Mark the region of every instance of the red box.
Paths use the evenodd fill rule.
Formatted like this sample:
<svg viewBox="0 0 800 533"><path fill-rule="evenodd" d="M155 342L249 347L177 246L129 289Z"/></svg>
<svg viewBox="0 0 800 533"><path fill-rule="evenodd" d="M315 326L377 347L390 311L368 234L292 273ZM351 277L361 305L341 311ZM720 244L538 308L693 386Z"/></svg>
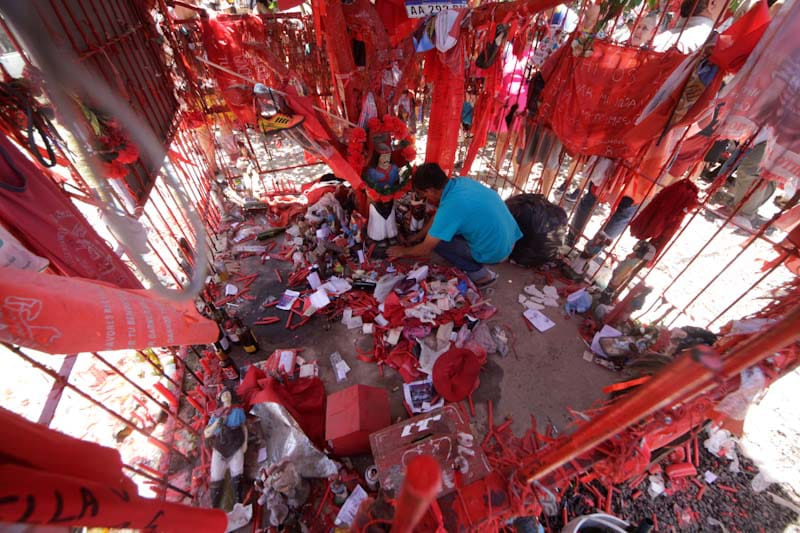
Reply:
<svg viewBox="0 0 800 533"><path fill-rule="evenodd" d="M327 400L326 419L326 439L334 453L338 455L353 455L370 452L369 434L389 426L391 422L388 390L358 384L330 395Z"/></svg>
<svg viewBox="0 0 800 533"><path fill-rule="evenodd" d="M480 441L472 435L469 422L453 404L447 404L445 407L404 420L370 435L371 446L382 489L390 495L396 496L403 482L405 466L410 459L419 455L432 455L442 466L442 476L443 484L440 496L445 495L456 489L455 471L461 471L460 481L463 487L485 477L492 470L481 447Z"/></svg>

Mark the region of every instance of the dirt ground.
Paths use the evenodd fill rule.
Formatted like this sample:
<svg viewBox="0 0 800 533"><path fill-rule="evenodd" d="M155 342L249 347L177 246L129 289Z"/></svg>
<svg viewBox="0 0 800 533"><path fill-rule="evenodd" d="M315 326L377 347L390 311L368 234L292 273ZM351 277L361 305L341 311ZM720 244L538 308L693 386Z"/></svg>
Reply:
<svg viewBox="0 0 800 533"><path fill-rule="evenodd" d="M487 402L492 400L496 422L510 416L514 432L519 435L528 427L530 413L536 414L541 432L549 422L562 432L570 432L568 407L583 411L604 398L600 389L616 380L617 375L582 359L585 346L577 331L578 322L553 307L544 311L557 325L546 333L532 332L525 328L517 296L526 284L542 281L533 271L506 264L496 268L501 277L488 296L501 312L491 321L508 326L515 332L514 347L507 357L491 356L480 377L481 385L473 396L476 410L472 431L481 438L486 431ZM650 500L646 495L619 508L620 515L634 519L656 514L663 532L676 523L674 505L700 512L702 516L685 529L697 531L722 531L706 522L709 516L718 518L730 531L800 531L800 520L786 506L800 505L800 485L798 461L800 450L800 420L795 393L800 384L800 373L795 372L776 383L749 412L742 446L753 458L753 464L779 483L758 494L749 489L750 480L756 473L746 468L742 474L731 475L713 457L705 456L703 466L721 476L719 481L738 490L737 494L709 487L700 503L694 499L694 485L687 494ZM316 317L299 330L287 331L281 323L253 328L262 346L253 361L264 358L277 348L303 347L306 360L319 360L320 373L329 394L358 382L386 388L390 393L392 419L407 416L400 402L402 379L388 367L382 375L378 366L355 359L355 346L368 347L370 339L335 322L327 329L324 319ZM53 381L9 353L0 358L0 399L4 406L36 420ZM118 425L68 393L59 408L54 428L112 446ZM686 294L709 279L709 272L732 255L746 238L734 230L729 230L728 240L720 240L693 265L701 273L686 277L692 284L671 289L677 295ZM264 270L251 292L258 297L244 311L250 320L265 313L255 308L269 295L278 297L285 289L270 272L277 267L286 273L286 263L269 263L263 266L246 264L242 271ZM726 278L716 281L709 293L691 307L692 322L704 325L732 300L730 280ZM689 262L697 247L677 247L652 276L655 283L664 284ZM279 148L271 143L264 152L258 148L264 169L303 163L302 153L289 147ZM730 275L737 277L751 276L759 258L770 256L771 247L759 244L738 260ZM84 388L96 381L89 369L96 366L88 354L80 354L73 379ZM336 383L328 358L332 351L339 351L352 369L344 383ZM687 232L695 237L712 235L719 227L719 220L698 215ZM281 172L281 178L303 182L326 172L324 165ZM726 316L740 317L751 309L760 307L762 291L734 306ZM131 449L123 453L127 462L152 459L143 455L146 444L137 445L136 435L127 440ZM482 156L476 165L475 177L489 178L487 159ZM136 381L148 388L153 376L147 371L135 370ZM63 358L48 355L41 360L57 370ZM765 285L777 284L785 274L781 272ZM103 388L103 398L111 401L110 386ZM776 504L771 492L791 503ZM236 358L242 366L249 361L241 354ZM425 144L424 133L418 137L419 147ZM118 393L119 411L125 409ZM633 245L623 237L622 247ZM645 317L658 316L657 308ZM600 225L596 217L590 230ZM625 492L620 501L629 502Z"/></svg>

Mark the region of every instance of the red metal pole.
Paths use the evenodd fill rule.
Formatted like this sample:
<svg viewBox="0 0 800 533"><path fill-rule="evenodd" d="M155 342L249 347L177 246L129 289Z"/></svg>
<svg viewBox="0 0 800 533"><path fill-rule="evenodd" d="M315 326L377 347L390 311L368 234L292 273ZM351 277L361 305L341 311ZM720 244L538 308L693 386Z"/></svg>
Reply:
<svg viewBox="0 0 800 533"><path fill-rule="evenodd" d="M391 531L395 533L411 533L441 489L441 468L438 462L431 456L418 456L411 460L406 467L406 474L397 503Z"/></svg>
<svg viewBox="0 0 800 533"><path fill-rule="evenodd" d="M598 416L591 424L585 424L568 439L554 447L545 449L541 456L527 463L521 471L522 477L528 484L551 473L565 463L586 452L657 410L668 406L678 401L687 399L688 395L699 393L720 379L728 379L800 338L800 304L788 312L785 317L767 331L752 338L733 349L723 361L722 369L717 373L695 360L689 352L685 352L647 383Z"/></svg>

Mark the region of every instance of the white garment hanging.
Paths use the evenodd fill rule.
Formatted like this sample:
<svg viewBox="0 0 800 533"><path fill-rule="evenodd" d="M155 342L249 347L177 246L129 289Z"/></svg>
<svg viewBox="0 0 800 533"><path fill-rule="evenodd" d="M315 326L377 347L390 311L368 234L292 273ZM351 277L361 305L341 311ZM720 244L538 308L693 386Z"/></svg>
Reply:
<svg viewBox="0 0 800 533"><path fill-rule="evenodd" d="M398 235L398 232L394 204L387 218L384 218L377 210L374 204L370 204L367 232L370 239L377 241L394 238Z"/></svg>
<svg viewBox="0 0 800 533"><path fill-rule="evenodd" d="M458 41L457 36L450 35L451 30L459 17L459 11L447 9L439 12L435 18L435 46L440 52L445 52L451 49Z"/></svg>

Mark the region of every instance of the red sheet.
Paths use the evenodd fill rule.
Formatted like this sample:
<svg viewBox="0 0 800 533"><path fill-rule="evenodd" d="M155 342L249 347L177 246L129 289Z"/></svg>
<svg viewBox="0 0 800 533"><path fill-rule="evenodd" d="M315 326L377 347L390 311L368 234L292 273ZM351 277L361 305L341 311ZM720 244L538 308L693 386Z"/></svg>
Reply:
<svg viewBox="0 0 800 533"><path fill-rule="evenodd" d="M121 349L141 349L157 346L204 344L215 342L219 332L216 324L198 314L191 300L178 304L157 299L147 291L122 289L96 281L4 268L0 268L0 309L5 327L0 330L0 340L49 353L59 354Z"/></svg>
<svg viewBox="0 0 800 533"><path fill-rule="evenodd" d="M131 271L99 236L69 199L36 164L31 161L6 137L0 136L0 221L13 232L33 253L48 258L58 271L68 276L76 276L103 281L125 288L142 288L141 284Z"/></svg>
<svg viewBox="0 0 800 533"><path fill-rule="evenodd" d="M31 422L0 407L0 425L6 434L14 437L0 439L0 454L5 459L0 469L0 522L76 526L128 528L142 529L150 527L162 532L223 532L228 522L223 511L197 508L139 497L132 481L122 473L122 462L118 451L70 437Z"/></svg>
<svg viewBox="0 0 800 533"><path fill-rule="evenodd" d="M539 117L549 124L572 155L597 155L612 158L631 157L652 138L643 136L627 136L624 140L619 132L630 129L651 98L685 56L675 52L661 53L637 49L597 40L593 45L592 57L576 57L570 53L564 53L551 76L546 77Z"/></svg>
<svg viewBox="0 0 800 533"><path fill-rule="evenodd" d="M460 127L460 118L465 95L464 78L464 60L450 63L456 63L456 71L452 70L442 61L440 53L436 50L428 52L427 61L431 62L430 70L426 67L426 74L431 73L429 79L434 85L431 103L431 110L426 150L426 162L438 163L443 170L449 175L453 169L458 143L458 135ZM463 46L462 41L447 53L459 52Z"/></svg>
<svg viewBox="0 0 800 533"><path fill-rule="evenodd" d="M738 74L726 88L724 111L729 112L719 129L722 138L742 139L756 133L760 128L768 126L769 139L761 167L760 177L778 182L794 181L800 172L800 95L797 82L797 73L800 57L800 5L795 5L790 9L782 9L772 22Z"/></svg>
<svg viewBox="0 0 800 533"><path fill-rule="evenodd" d="M259 391L250 394L251 404L267 402L275 402L285 407L311 441L324 448L325 432L325 404L327 396L322 381L315 377L290 380L281 383L270 377L258 380Z"/></svg>
<svg viewBox="0 0 800 533"><path fill-rule="evenodd" d="M241 45L241 37L234 32L231 26L214 17L201 18L201 26L203 43L209 60L219 65L249 78L255 77L250 60L246 57ZM256 124L256 117L253 102L252 87L244 80L216 68L212 68L214 76L220 88L222 96L229 108L243 124Z"/></svg>

